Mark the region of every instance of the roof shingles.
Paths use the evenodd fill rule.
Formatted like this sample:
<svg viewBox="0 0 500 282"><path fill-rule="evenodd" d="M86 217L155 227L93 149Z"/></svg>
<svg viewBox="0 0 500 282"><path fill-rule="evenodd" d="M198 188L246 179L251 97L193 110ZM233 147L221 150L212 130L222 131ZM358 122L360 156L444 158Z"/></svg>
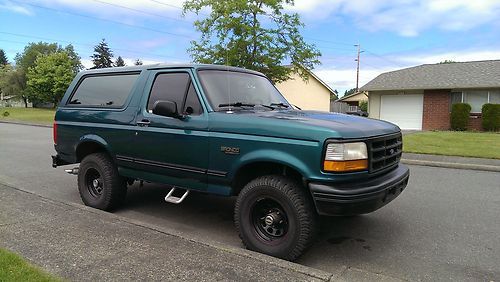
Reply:
<svg viewBox="0 0 500 282"><path fill-rule="evenodd" d="M496 88L500 87L500 60L489 60L485 61L461 62L441 64L427 64L394 71L381 74L359 89L365 91L400 90L443 89L482 88Z"/></svg>

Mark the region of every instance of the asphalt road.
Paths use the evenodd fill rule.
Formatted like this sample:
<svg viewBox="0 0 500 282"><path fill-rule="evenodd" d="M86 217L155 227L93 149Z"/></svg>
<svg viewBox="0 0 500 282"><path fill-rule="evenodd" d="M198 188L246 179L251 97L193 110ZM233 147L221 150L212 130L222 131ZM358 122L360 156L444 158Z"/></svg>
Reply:
<svg viewBox="0 0 500 282"><path fill-rule="evenodd" d="M380 210L368 215L342 218L321 218L322 229L317 242L297 263L338 274L351 267L405 280L455 280L500 281L500 173L415 166L411 166L411 174L409 186L399 198ZM242 247L232 222L233 198L221 198L208 195L193 193L180 205L167 204L163 200L169 187L147 184L142 188L135 185L129 189L126 205L116 213L125 217L151 224L173 228L191 237ZM0 123L0 182L56 200L81 203L76 186L76 177L65 173L64 168L52 169L50 155L54 153L50 128L5 124Z"/></svg>

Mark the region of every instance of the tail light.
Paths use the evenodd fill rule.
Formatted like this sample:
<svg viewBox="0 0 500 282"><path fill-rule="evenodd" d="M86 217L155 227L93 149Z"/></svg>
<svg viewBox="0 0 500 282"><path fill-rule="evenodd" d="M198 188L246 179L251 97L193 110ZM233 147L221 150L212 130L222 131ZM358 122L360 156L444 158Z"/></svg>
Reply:
<svg viewBox="0 0 500 282"><path fill-rule="evenodd" d="M53 127L53 140L55 145L57 145L57 124L54 120Z"/></svg>

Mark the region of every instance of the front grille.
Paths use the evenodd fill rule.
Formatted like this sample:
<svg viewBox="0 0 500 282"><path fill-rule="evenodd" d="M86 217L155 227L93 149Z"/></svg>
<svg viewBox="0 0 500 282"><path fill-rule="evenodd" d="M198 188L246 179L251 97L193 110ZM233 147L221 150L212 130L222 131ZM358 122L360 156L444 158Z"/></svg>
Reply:
<svg viewBox="0 0 500 282"><path fill-rule="evenodd" d="M369 169L370 173L376 172L390 167L394 166L399 163L402 153L402 137L401 133L396 135L391 135L370 139L367 143L369 150Z"/></svg>

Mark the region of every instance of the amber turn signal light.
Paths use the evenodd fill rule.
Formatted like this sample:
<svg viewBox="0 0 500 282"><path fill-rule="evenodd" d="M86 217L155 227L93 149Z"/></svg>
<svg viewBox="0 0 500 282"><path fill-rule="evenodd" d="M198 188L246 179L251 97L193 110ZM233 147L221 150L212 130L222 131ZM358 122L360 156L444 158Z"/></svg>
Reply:
<svg viewBox="0 0 500 282"><path fill-rule="evenodd" d="M366 170L368 167L368 160L366 159L361 159L363 160L359 160L337 161L324 161L324 166L323 164L324 171L335 172L346 172L357 171Z"/></svg>

